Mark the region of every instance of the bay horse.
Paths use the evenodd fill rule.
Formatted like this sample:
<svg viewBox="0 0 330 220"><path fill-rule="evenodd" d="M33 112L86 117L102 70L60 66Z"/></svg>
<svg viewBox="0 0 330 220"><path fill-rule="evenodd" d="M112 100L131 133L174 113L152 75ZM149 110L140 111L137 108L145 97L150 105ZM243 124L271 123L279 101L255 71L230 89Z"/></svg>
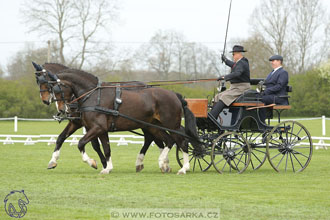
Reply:
<svg viewBox="0 0 330 220"><path fill-rule="evenodd" d="M136 162L136 170L137 172L142 170L144 166L143 165L143 159L146 152L152 141L156 141L155 142L159 147L161 151L164 147L163 143L159 140L158 140L149 133L145 130L147 129L142 129L144 133L145 138L145 142L139 154L138 155ZM58 146L60 147L61 146L60 142L64 143L62 142L71 134L63 135L68 129L65 129L61 134L57 142L57 147L56 147L51 161L49 165L56 164L56 156L54 159L54 155L55 155L59 152L58 150ZM44 64L43 67L48 70L50 70L53 72L59 72L60 70L67 69L69 69L60 64ZM41 95L42 99L46 101L45 103L50 103L52 98L48 98L52 95L54 94L47 94L47 92L43 92L45 93L41 93ZM82 126L80 120L71 120L67 127L68 128L70 124L75 125L77 125L76 126L75 130L81 127ZM43 85L41 82L40 86L40 90L43 91L48 91L48 88L47 90L48 85L47 84ZM70 97L66 97L60 96L62 97L57 97L57 102L55 103L59 102L60 103L59 99L60 100L64 98L64 100L69 100ZM95 144L92 143L94 149L98 152L95 147L95 145L97 145L99 150L99 144L97 140ZM134 83L138 85L146 85L140 82L130 82L131 84ZM38 70L38 66L34 65L36 68L36 70ZM42 85L47 87L43 89ZM181 131L184 131L184 128L181 128ZM62 90L66 90L65 86ZM168 159L166 159L166 160L168 164ZM123 88L126 89L130 89L128 88ZM72 123L72 122L76 122L77 123ZM65 136L62 138L60 137ZM63 93L66 94L66 92ZM101 161L103 161L102 158ZM47 95L49 96L44 96Z"/></svg>
<svg viewBox="0 0 330 220"><path fill-rule="evenodd" d="M192 112L188 109L187 104L181 96L167 90L160 88L147 88L136 90L122 90L122 98L123 102L120 106L120 112L125 115L138 120L160 126L167 129L172 129L168 133L162 129L124 118L122 115L118 116L98 111L93 107L98 106L102 109L113 109L113 105L115 96L115 88L109 88L101 87L98 92L92 93L91 91L87 99L77 101L82 111L82 123L88 130L85 136L79 141L78 146L84 161L89 160L84 148L86 144L95 137L99 137L102 143L107 162L107 167L100 172L103 173L109 173L112 169L111 153L108 138L104 133L110 130L110 126L112 122L116 122L116 127L118 131L131 130L139 128L145 129L158 139L160 139L167 144L159 158L159 167L164 172L168 171L168 165L165 161L169 151L175 142L183 152L184 156L184 166L179 170L178 174L184 174L189 169L188 152L188 147L185 143L185 139L182 135L175 132L180 130L182 108L184 111L186 126L185 133L189 135L191 139L191 143L199 147L196 126L196 122ZM57 84L67 86L72 89L72 94L78 97L85 93L95 89L98 85L98 79L91 74L77 70L65 70L58 74ZM103 94L98 96L99 92ZM78 71L79 73L73 73Z"/></svg>
<svg viewBox="0 0 330 220"><path fill-rule="evenodd" d="M61 133L57 139L55 148L50 161L48 165L48 169L56 168L57 164L57 160L59 159L60 150L66 138L72 135L75 131L83 126L79 117L80 116L79 112L76 112L76 108L68 107L65 104L65 110L67 114L70 114L69 122L65 129ZM52 86L48 84L48 82L46 79L50 80L45 71L43 74L37 74L37 81L40 87L40 95L44 103L48 105L54 100L56 104L72 99L72 95L67 96L68 92L64 91L68 88L67 87L59 88L54 87L53 91L52 93ZM137 157L136 164L136 172L140 172L144 167L143 161L146 153L153 140L159 148L161 153L164 148L163 142L155 138L146 130L142 129L144 138L144 144L139 153ZM45 70L55 74L59 73L63 70L68 70L69 68L64 65L56 63L46 63L41 66L33 62L32 61L34 68L35 66L36 71L40 71ZM106 161L100 149L100 145L97 139L91 141L93 148L99 156L102 164L105 169L106 166ZM134 81L129 82L118 82L121 84L142 86L146 86L146 84L142 82ZM91 160L87 161L90 166L97 169L97 162L93 159L89 159ZM126 89L134 89L135 87L130 88L123 88ZM112 83L105 83L110 85ZM64 111L58 111L62 113ZM168 162L168 158L166 161Z"/></svg>

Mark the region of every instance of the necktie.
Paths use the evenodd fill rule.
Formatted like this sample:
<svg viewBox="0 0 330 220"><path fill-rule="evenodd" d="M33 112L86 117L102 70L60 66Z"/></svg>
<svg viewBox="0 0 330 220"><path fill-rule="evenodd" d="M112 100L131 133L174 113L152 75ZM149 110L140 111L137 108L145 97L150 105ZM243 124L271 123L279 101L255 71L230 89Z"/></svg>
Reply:
<svg viewBox="0 0 330 220"><path fill-rule="evenodd" d="M235 62L232 67L231 69L233 70L233 69L236 65L238 63Z"/></svg>

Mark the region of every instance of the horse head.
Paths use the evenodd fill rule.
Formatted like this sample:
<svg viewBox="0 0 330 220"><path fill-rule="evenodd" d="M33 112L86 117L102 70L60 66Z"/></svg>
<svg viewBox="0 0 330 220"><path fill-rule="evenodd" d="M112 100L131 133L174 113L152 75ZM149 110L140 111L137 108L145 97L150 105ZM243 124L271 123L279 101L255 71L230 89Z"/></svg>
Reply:
<svg viewBox="0 0 330 220"><path fill-rule="evenodd" d="M32 62L33 65L36 71L35 73L36 79L37 84L39 85L40 97L44 104L50 105L53 99L52 88L54 83L55 83L59 80L57 76L53 74L49 71L38 64L37 64L34 62Z"/></svg>
<svg viewBox="0 0 330 220"><path fill-rule="evenodd" d="M54 99L57 109L58 112L60 113L64 113L68 114L72 113L72 108L70 108L68 103L73 100L75 96L74 95L71 87L61 82L54 85L52 90Z"/></svg>

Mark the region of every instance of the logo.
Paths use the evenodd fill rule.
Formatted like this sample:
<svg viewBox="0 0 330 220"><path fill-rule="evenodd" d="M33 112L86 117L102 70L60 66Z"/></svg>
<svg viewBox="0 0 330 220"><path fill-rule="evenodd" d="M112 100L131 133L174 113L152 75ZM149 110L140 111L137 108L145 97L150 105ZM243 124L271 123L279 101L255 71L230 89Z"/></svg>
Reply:
<svg viewBox="0 0 330 220"><path fill-rule="evenodd" d="M19 191L12 191L6 196L4 200L5 206L5 210L7 214L11 217L17 218L21 218L24 217L27 211L27 206L25 205L29 204L29 201L23 190Z"/></svg>

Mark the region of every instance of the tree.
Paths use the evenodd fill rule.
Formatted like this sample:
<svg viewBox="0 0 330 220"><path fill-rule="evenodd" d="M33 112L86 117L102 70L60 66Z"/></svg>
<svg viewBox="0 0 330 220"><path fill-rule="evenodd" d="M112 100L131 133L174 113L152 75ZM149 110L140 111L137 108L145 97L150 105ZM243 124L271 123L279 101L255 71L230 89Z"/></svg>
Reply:
<svg viewBox="0 0 330 220"><path fill-rule="evenodd" d="M174 73L176 74L175 78L182 79L184 74L188 75L191 79L191 75L195 78L208 74L209 75L219 74L218 66L220 60L216 53L205 46L201 44L193 42L188 42L181 33L173 31L157 31L148 43L142 46L136 56L139 63L146 63L149 68L150 69L157 72L161 79L169 79L170 73Z"/></svg>
<svg viewBox="0 0 330 220"><path fill-rule="evenodd" d="M323 61L325 56L318 56L319 53L329 54L327 47L330 36L325 23L328 19L323 19L325 16L324 6L322 5L320 0L296 0L292 1L278 0L265 0L255 9L250 19L253 30L253 35L257 34L263 38L263 41L268 43L272 54L279 54L283 56L288 70L293 73L303 73L314 65L318 64ZM321 32L322 36L318 36ZM323 44L318 42L325 42Z"/></svg>
<svg viewBox="0 0 330 220"><path fill-rule="evenodd" d="M269 57L273 54L272 50L267 43L263 37L258 33L254 33L254 34L246 39L240 40L236 40L242 45L244 45L244 47L248 52L244 55L248 58L250 67L251 78L265 78L270 71Z"/></svg>
<svg viewBox="0 0 330 220"><path fill-rule="evenodd" d="M146 59L145 61L151 70L155 71L159 74L162 79L168 79L169 72L172 71L175 65L174 64L175 49L174 36L177 33L170 31L164 31L159 30L155 34L151 39L148 44L144 45L141 50L143 55Z"/></svg>
<svg viewBox="0 0 330 220"><path fill-rule="evenodd" d="M48 1L44 0L26 0L24 7L22 9L22 13L25 21L30 28L29 30L48 37L55 39L59 42L59 48L60 62L63 64L67 64L71 65L76 64L78 68L82 68L86 60L86 56L90 55L91 56L95 55L96 51L102 51L97 43L101 40L96 38L97 33L103 29L107 29L109 26L108 24L115 18L117 11L116 0L52 0ZM78 46L80 49L76 50Z"/></svg>
<svg viewBox="0 0 330 220"><path fill-rule="evenodd" d="M287 44L288 42L286 41L289 27L289 18L291 11L291 5L289 1L283 0L266 0L261 3L259 7L255 8L251 16L251 25L254 31L259 34L259 36L264 38L264 41L269 42L269 49L274 53L286 55Z"/></svg>
<svg viewBox="0 0 330 220"><path fill-rule="evenodd" d="M0 66L0 80L3 76L4 78L4 72L2 66Z"/></svg>
<svg viewBox="0 0 330 220"><path fill-rule="evenodd" d="M293 0L295 7L293 7L294 15L293 17L295 22L292 31L292 36L298 50L298 72L301 73L305 72L308 67L315 63L315 60L312 58L320 51L318 50L314 54L312 49L316 42L316 34L318 29L322 24L322 20L325 14L325 12L319 0Z"/></svg>

